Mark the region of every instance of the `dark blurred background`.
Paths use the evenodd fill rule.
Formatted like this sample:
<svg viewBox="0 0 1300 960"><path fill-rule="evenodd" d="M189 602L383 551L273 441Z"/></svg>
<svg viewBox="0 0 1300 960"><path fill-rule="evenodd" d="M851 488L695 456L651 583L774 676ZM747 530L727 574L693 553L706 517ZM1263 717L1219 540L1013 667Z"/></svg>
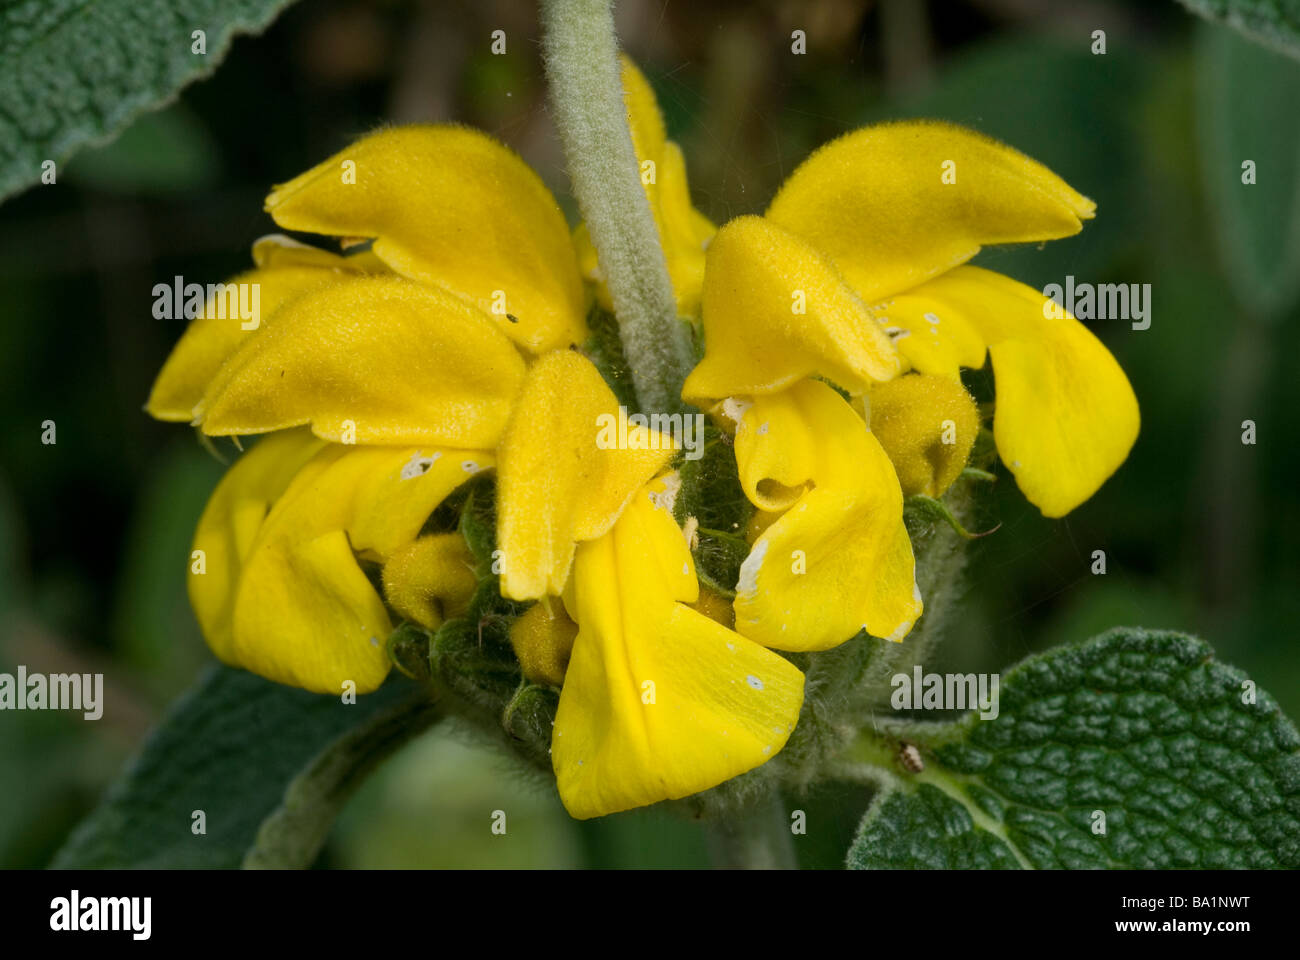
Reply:
<svg viewBox="0 0 1300 960"><path fill-rule="evenodd" d="M973 544L955 632L936 668L999 670L1029 653L1122 624L1197 632L1300 716L1300 659L1292 626L1300 619L1300 538L1296 281L1300 239L1299 63L1265 52L1223 28L1202 25L1175 3L1035 0L742 2L621 0L617 12L622 40L658 90L671 135L684 145L696 205L716 221L762 210L784 177L819 143L865 123L904 115L941 117L992 134L1044 162L1100 206L1082 235L1039 248L986 250L977 261L1039 288L1073 273L1078 281L1152 284L1152 328L1138 333L1121 319L1090 323L1127 370L1142 405L1143 431L1128 461L1091 501L1062 521L1044 521L1005 476L997 485L998 533ZM0 207L0 670L104 672L107 706L99 722L60 712L0 714L0 867L43 866L163 710L210 660L187 604L184 580L193 526L222 469L185 427L155 423L140 410L155 374L184 323L152 318L152 286L176 276L212 283L248 267L250 242L274 228L261 206L265 193L381 122L459 121L485 129L520 151L574 214L546 102L532 2L304 0L257 38L240 38L214 77L187 88L171 107L139 118L115 143L75 156L52 186L37 186ZM707 862L700 828L654 810L582 825L569 821L547 787L518 778L509 759L436 729L391 760L348 805L322 861L331 866L693 866ZM866 798L856 787L832 787L789 803L809 810L809 836L796 838L804 866L838 867ZM484 812L510 803L510 839L490 836ZM1240 185L1241 160L1257 159L1259 184ZM491 32L506 30L507 55L490 54ZM1240 443L1244 419L1257 422L1258 444ZM1106 550L1107 574L1090 573L1094 549ZM39 442L44 420L56 421L57 445ZM793 30L806 31L807 54L791 54ZM1106 31L1106 54L1093 55L1093 30Z"/></svg>

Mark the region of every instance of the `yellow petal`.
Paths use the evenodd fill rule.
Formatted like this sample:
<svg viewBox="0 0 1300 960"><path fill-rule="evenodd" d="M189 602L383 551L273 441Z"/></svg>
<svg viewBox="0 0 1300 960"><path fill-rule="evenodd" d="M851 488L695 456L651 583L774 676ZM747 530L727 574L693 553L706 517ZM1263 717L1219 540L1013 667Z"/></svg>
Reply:
<svg viewBox="0 0 1300 960"><path fill-rule="evenodd" d="M394 628L380 597L354 557L345 532L331 529L311 539L265 546L253 554L242 581L233 616L233 664L274 681L319 693L371 692L380 686L391 668L384 641Z"/></svg>
<svg viewBox="0 0 1300 960"><path fill-rule="evenodd" d="M574 641L578 631L577 625L568 617L560 601L557 597L543 599L529 608L510 627L510 640L525 677L535 683L559 687L563 684Z"/></svg>
<svg viewBox="0 0 1300 960"><path fill-rule="evenodd" d="M355 557L358 552L380 563L415 539L427 516L467 477L462 452L413 447L352 447L328 445L303 466L266 516L241 571L235 597L231 651L228 661L275 681L317 692L341 693L349 680L360 694L377 688L391 668L384 643L393 627L379 594ZM490 466L490 455L480 452L474 457Z"/></svg>
<svg viewBox="0 0 1300 960"><path fill-rule="evenodd" d="M861 444L855 434L866 431L866 424L834 391L822 384L806 381L777 395L728 401L723 410L736 422L735 446L740 484L749 500L763 512L781 512L792 506L811 485L852 489L858 482L861 470L859 456ZM854 433L855 442L845 445L828 442L825 434L837 426Z"/></svg>
<svg viewBox="0 0 1300 960"><path fill-rule="evenodd" d="M560 351L542 357L530 368L499 449L498 490L498 543L503 553L502 594L517 600L562 594L577 541L593 539L607 532L630 498L673 457L675 446L668 435L623 421L618 401L591 362L576 352Z"/></svg>
<svg viewBox="0 0 1300 960"><path fill-rule="evenodd" d="M872 306L876 319L891 337L898 352L911 368L920 373L960 380L960 368L980 369L984 363L986 343L962 313L951 310L948 304L918 292L927 289L924 285Z"/></svg>
<svg viewBox="0 0 1300 960"><path fill-rule="evenodd" d="M776 392L808 376L824 376L853 393L864 393L871 383L891 378L899 372L898 358L890 340L832 266L807 244L761 217L739 217L723 226L709 246L703 293L705 357L686 380L682 396L694 402L736 395Z"/></svg>
<svg viewBox="0 0 1300 960"><path fill-rule="evenodd" d="M230 632L230 618L240 574L268 512L306 462L324 447L324 443L305 430L281 432L261 439L226 472L207 503L196 530L192 548L201 554L192 558L187 584L189 596L203 635L218 657L228 663L235 660Z"/></svg>
<svg viewBox="0 0 1300 960"><path fill-rule="evenodd" d="M607 535L579 547L566 604L579 625L556 716L552 741L552 758L561 798L572 817L584 819L697 793L764 763L782 749L798 718L803 692L803 676L792 664L672 598L684 588L667 573L689 567L689 549L662 498L662 480L657 489L640 492Z"/></svg>
<svg viewBox="0 0 1300 960"><path fill-rule="evenodd" d="M767 511L760 508L755 510L746 525L745 534L746 539L751 543L757 540L774 522L780 518L785 508L778 511ZM731 620L734 624L734 610Z"/></svg>
<svg viewBox="0 0 1300 960"><path fill-rule="evenodd" d="M693 207L690 198L684 157L679 146L671 141L665 145L658 164L652 205L680 315L694 317L700 312L707 247L716 233L716 226Z"/></svg>
<svg viewBox="0 0 1300 960"><path fill-rule="evenodd" d="M265 207L282 228L346 237L374 237L373 253L403 276L446 287L492 315L504 334L533 352L562 348L585 339L582 290L567 224L552 195L537 176L511 150L486 135L465 127L416 125L383 129L366 137L268 195Z"/></svg>
<svg viewBox="0 0 1300 960"><path fill-rule="evenodd" d="M308 291L346 276L388 271L369 251L345 256L304 244L282 235L268 235L253 243L253 259L258 269L242 273L223 284L208 297L202 314L192 321L160 371L145 408L156 419L188 423L194 418L193 410L222 364L241 344L264 325L274 322L278 309L288 301ZM239 284L255 285L257 292L257 317L250 319L241 318L233 308L236 304L224 289Z"/></svg>
<svg viewBox="0 0 1300 960"><path fill-rule="evenodd" d="M804 381L784 393L756 397L743 413L735 442L738 467L747 493L765 489L757 466L770 465L779 489L805 488L786 511L760 533L741 568L734 605L737 631L763 645L784 650L819 650L837 646L863 629L874 636L901 641L919 617L923 607L915 582L913 555L902 516L902 494L889 458L853 408L823 382ZM759 508L774 501L750 494Z"/></svg>
<svg viewBox="0 0 1300 960"><path fill-rule="evenodd" d="M193 319L164 364L154 384L146 406L147 412L158 420L190 423L193 411L222 364L247 340L266 325L273 323L280 307L300 295L335 281L353 272L342 257L317 250L311 258L320 260L315 264L297 264L282 262L240 274L219 286L206 301L201 315ZM238 287L241 283L250 285L243 298L246 305L252 306L256 297L256 310L251 318L240 317Z"/></svg>
<svg viewBox="0 0 1300 960"><path fill-rule="evenodd" d="M1024 495L1048 517L1061 517L1090 497L1124 460L1138 435L1140 420L1136 397L1119 364L1095 336L1067 312L1057 310L1040 292L994 272L974 267L960 267L913 292L943 302L949 314L962 316L989 345L996 382L995 439L1000 458L1015 477Z"/></svg>
<svg viewBox="0 0 1300 960"><path fill-rule="evenodd" d="M613 310L612 300L607 289L594 245L591 240L585 221L579 223L573 232L573 241L578 268L583 278L593 284L597 302L608 312Z"/></svg>
<svg viewBox="0 0 1300 960"><path fill-rule="evenodd" d="M382 578L384 595L391 607L404 617L429 629L436 629L444 620L463 615L478 584L474 560L462 535L457 532L423 536L395 551L384 565Z"/></svg>
<svg viewBox="0 0 1300 960"><path fill-rule="evenodd" d="M349 252L343 255L298 241L284 234L268 234L254 241L251 253L255 265L262 268L288 266L312 266L333 269L341 266L357 273L389 273L388 267L368 249Z"/></svg>
<svg viewBox="0 0 1300 960"><path fill-rule="evenodd" d="M620 55L623 96L632 141L639 160L651 159L657 161L667 141L664 122L652 87L635 63L625 55Z"/></svg>
<svg viewBox="0 0 1300 960"><path fill-rule="evenodd" d="M975 402L958 381L945 376L910 374L879 385L870 392L870 428L892 461L904 496L919 494L940 497L956 479L967 463L980 423Z"/></svg>
<svg viewBox="0 0 1300 960"><path fill-rule="evenodd" d="M1094 213L1095 205L1038 162L1000 143L968 129L931 121L906 121L863 128L822 146L790 176L771 204L767 216L831 258L862 297L870 303L919 283L972 258L983 245L1041 241L1074 235Z"/></svg>
<svg viewBox="0 0 1300 960"><path fill-rule="evenodd" d="M340 461L340 470L345 465L350 469L349 480L341 476L335 481L341 489L350 490L346 527L354 549L381 561L410 542L442 499L477 473L496 466L493 452L424 447L394 450L390 448L362 448L357 455Z"/></svg>
<svg viewBox="0 0 1300 960"><path fill-rule="evenodd" d="M519 353L482 312L450 293L394 277L345 279L292 300L260 335L245 342L220 370L195 412L204 432L210 435L262 433L308 423L320 437L339 442L392 444L421 443L489 450L498 440L525 369Z"/></svg>

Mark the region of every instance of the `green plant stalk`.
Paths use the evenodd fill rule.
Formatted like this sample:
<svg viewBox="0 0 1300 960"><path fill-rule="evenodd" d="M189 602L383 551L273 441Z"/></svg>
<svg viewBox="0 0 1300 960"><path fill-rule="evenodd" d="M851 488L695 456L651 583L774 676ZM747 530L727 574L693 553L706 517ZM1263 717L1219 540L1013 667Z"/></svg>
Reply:
<svg viewBox="0 0 1300 960"><path fill-rule="evenodd" d="M253 846L246 853L243 866L247 869L308 869L317 858L343 805L365 778L396 750L428 729L443 716L436 701L425 696L416 696L387 710L333 743L287 786L283 804L263 823Z"/></svg>
<svg viewBox="0 0 1300 960"><path fill-rule="evenodd" d="M594 246L614 308L640 408L648 413L681 411L680 387L693 363L688 327L679 319L667 265L641 178L623 101L620 63L610 0L541 0L543 49L553 111L576 198Z"/></svg>
<svg viewBox="0 0 1300 960"><path fill-rule="evenodd" d="M720 869L795 869L797 865L790 826L791 821L782 804L779 792L774 790L758 799L740 813L716 820L707 824L709 856L714 867Z"/></svg>

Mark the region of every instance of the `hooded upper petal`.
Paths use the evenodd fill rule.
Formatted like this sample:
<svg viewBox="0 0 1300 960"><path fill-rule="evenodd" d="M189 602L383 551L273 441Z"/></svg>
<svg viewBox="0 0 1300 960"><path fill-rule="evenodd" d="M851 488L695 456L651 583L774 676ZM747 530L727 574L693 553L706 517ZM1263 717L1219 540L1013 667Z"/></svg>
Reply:
<svg viewBox="0 0 1300 960"><path fill-rule="evenodd" d="M567 580L576 542L593 539L607 532L631 497L673 457L676 448L670 436L627 422L616 398L593 364L577 352L563 351L543 356L530 368L499 449L498 488L498 542L503 553L502 594L520 600L561 593Z"/></svg>
<svg viewBox="0 0 1300 960"><path fill-rule="evenodd" d="M394 277L345 278L288 301L269 326L242 344L215 376L194 413L205 434L216 435L261 433L309 423L319 437L335 441L389 444L427 443L486 450L496 445L525 371L519 352L484 313L454 294Z"/></svg>
<svg viewBox="0 0 1300 960"><path fill-rule="evenodd" d="M863 629L874 636L901 641L919 617L923 607L915 581L914 560L902 513L902 494L890 459L854 409L825 383L808 380L778 394L755 396L741 414L734 443L741 481L748 496L762 511L785 510L760 533L741 568L734 604L737 631L766 646L788 650L819 650L837 646Z"/></svg>
<svg viewBox="0 0 1300 960"><path fill-rule="evenodd" d="M190 572L190 589L205 636L220 659L279 682L318 692L338 693L349 680L360 694L380 686L390 667L384 641L393 628L382 599L357 558L381 564L415 540L423 523L441 501L476 471L493 465L491 454L415 447L353 447L323 444L298 431L264 438L229 471L210 502L196 532L195 549L204 551L210 569L221 578L210 585L207 573Z"/></svg>
<svg viewBox="0 0 1300 960"><path fill-rule="evenodd" d="M983 245L1056 239L1080 232L1081 220L1093 217L1095 205L1042 165L1015 150L974 131L935 121L907 121L868 127L840 137L817 150L787 180L770 206L766 217L805 240L831 259L863 298L871 302L916 285L972 258Z"/></svg>
<svg viewBox="0 0 1300 960"><path fill-rule="evenodd" d="M690 552L664 498L672 492L661 478L639 492L607 535L579 546L565 603L578 626L554 724L551 753L561 799L572 816L583 819L697 793L762 764L781 750L797 720L803 697L803 676L792 664L685 605L699 596Z"/></svg>
<svg viewBox="0 0 1300 960"><path fill-rule="evenodd" d="M458 126L411 125L378 130L269 194L265 207L281 227L349 238L374 238L373 253L401 275L447 288L491 315L503 334L534 353L560 348L585 340L583 292L567 224L553 196L537 176L514 152L481 132Z"/></svg>
<svg viewBox="0 0 1300 960"><path fill-rule="evenodd" d="M1032 288L991 271L969 266L958 268L912 291L938 304L946 331L952 318L970 326L988 343L996 380L995 439L1000 458L1013 474L1024 495L1048 517L1061 517L1090 497L1125 459L1138 434L1140 419L1136 397L1122 369L1104 345L1080 322Z"/></svg>
<svg viewBox="0 0 1300 960"><path fill-rule="evenodd" d="M222 365L237 348L265 325L273 324L279 307L298 296L356 272L343 257L318 250L320 262L316 264L281 263L244 272L215 287L205 303L201 314L193 319L165 362L154 383L145 408L150 415L160 420L189 423L193 418L193 410ZM246 285L245 302L251 302L255 289L257 310L251 318L242 317L239 305L240 285Z"/></svg>
<svg viewBox="0 0 1300 960"><path fill-rule="evenodd" d="M683 397L696 402L733 396L776 392L808 376L824 376L853 393L862 394L872 383L894 377L900 370L897 354L888 337L832 265L807 243L763 218L747 216L727 222L710 244L707 256L703 298L705 357L684 382Z"/></svg>

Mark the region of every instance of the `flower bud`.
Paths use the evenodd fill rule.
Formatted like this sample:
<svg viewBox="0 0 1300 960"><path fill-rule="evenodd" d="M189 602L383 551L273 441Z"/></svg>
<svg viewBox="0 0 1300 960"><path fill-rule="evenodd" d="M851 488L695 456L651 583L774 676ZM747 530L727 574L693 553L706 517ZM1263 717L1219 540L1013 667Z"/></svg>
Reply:
<svg viewBox="0 0 1300 960"><path fill-rule="evenodd" d="M733 629L735 618L731 600L714 590L702 584L700 587L699 596L696 602L689 605L695 610L729 629Z"/></svg>
<svg viewBox="0 0 1300 960"><path fill-rule="evenodd" d="M923 495L938 497L953 483L966 464L979 427L979 415L974 401L958 381L947 377L918 374L909 374L875 386L870 393L870 427L894 465L904 496Z"/></svg>
<svg viewBox="0 0 1300 960"><path fill-rule="evenodd" d="M394 554L382 569L384 594L390 606L404 617L432 630L440 626L443 620L462 615L466 610L477 585L474 560L463 537L458 533L422 536Z"/></svg>
<svg viewBox="0 0 1300 960"><path fill-rule="evenodd" d="M578 627L567 615L562 604L557 599L544 597L521 615L510 628L510 641L526 678L536 683L558 687L562 685Z"/></svg>

